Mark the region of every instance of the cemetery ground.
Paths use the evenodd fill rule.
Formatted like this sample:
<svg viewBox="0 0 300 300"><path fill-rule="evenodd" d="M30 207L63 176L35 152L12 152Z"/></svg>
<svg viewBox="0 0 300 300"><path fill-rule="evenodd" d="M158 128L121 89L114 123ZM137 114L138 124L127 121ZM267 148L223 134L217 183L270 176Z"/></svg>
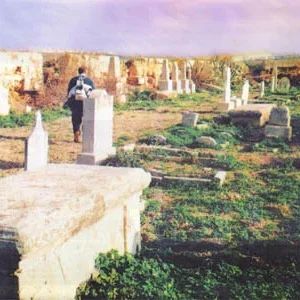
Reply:
<svg viewBox="0 0 300 300"><path fill-rule="evenodd" d="M111 166L138 167L175 177L210 178L215 169L228 171L225 182L222 187L212 181L206 184L192 184L185 182L155 182L143 192L146 208L141 217L142 225L142 251L136 258L129 254L122 256L114 251L98 256L95 263L100 272L79 287L77 298L84 299L300 299L300 260L299 256L300 236L300 132L294 129L292 142L262 139L260 129L231 126L226 118L220 118L220 106L222 95L210 92L201 92L194 95L184 95L172 100L152 101L148 92L135 94L124 106L115 106L114 121L114 142L116 146L132 143L158 144L159 140L150 138L154 135L163 135L174 151L168 151L165 146L155 145L146 151L141 147L132 152L119 152L104 163ZM24 153L24 139L30 134L31 126L12 128L0 128L1 158L1 177L17 172L23 167ZM63 117L44 124L49 134L50 146L50 162L74 162L82 146L73 143L70 117ZM297 97L298 90L293 89L289 93L267 94L264 100L285 104L291 109L292 123L300 120L300 101ZM207 124L206 128L200 129L180 126L181 112L186 110L199 113L198 124ZM211 136L218 144L208 148L196 142L199 136ZM69 113L60 109L55 118Z"/></svg>

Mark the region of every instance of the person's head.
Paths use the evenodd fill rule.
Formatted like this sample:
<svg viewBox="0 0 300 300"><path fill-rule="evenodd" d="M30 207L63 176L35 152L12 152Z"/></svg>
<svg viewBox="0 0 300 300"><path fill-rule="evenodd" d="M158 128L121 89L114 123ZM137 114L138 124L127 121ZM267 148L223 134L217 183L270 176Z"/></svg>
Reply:
<svg viewBox="0 0 300 300"><path fill-rule="evenodd" d="M78 72L79 76L81 74L86 74L86 67L82 66L78 68Z"/></svg>

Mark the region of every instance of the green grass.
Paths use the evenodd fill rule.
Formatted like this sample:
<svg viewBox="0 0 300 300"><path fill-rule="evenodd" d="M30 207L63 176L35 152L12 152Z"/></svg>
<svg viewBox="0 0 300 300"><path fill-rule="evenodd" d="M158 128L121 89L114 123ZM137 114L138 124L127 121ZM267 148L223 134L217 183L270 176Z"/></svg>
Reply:
<svg viewBox="0 0 300 300"><path fill-rule="evenodd" d="M32 113L17 114L13 112L6 116L0 116L0 128L12 128L26 126L32 125L34 121L35 117L35 113L31 112ZM71 111L64 109L57 109L53 110L43 110L41 111L42 115L42 120L45 122L50 122L62 117L66 117L71 115Z"/></svg>

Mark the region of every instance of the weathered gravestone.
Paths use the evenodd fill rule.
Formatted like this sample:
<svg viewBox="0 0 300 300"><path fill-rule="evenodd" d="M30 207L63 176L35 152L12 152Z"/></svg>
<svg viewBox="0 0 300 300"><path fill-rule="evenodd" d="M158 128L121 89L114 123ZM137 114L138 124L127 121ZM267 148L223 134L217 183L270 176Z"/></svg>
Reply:
<svg viewBox="0 0 300 300"><path fill-rule="evenodd" d="M83 128L82 153L78 154L77 161L78 164L96 164L107 158L110 155L115 154L116 150L112 145L113 143L113 96L107 94L107 92L103 89L98 89L92 91L88 99L84 99L83 112Z"/></svg>
<svg viewBox="0 0 300 300"><path fill-rule="evenodd" d="M185 93L189 93L191 92L190 87L190 82L187 78L187 66L186 62L184 62L182 67L181 78L181 85L184 92Z"/></svg>
<svg viewBox="0 0 300 300"><path fill-rule="evenodd" d="M195 127L197 124L198 117L199 115L198 113L186 112L182 112L182 125L184 126L191 127Z"/></svg>
<svg viewBox="0 0 300 300"><path fill-rule="evenodd" d="M173 62L171 77L173 85L173 90L178 93L182 93L181 82L181 80L179 80L179 71L177 62Z"/></svg>
<svg viewBox="0 0 300 300"><path fill-rule="evenodd" d="M286 140L291 140L292 134L292 128L290 125L290 118L289 109L286 107L274 107L271 111L269 121L265 128L265 136L270 138L275 137L282 138Z"/></svg>
<svg viewBox="0 0 300 300"><path fill-rule="evenodd" d="M196 91L196 87L192 79L192 71L191 66L188 65L187 68L187 78L189 81L189 88L191 92L191 93L195 93Z"/></svg>
<svg viewBox="0 0 300 300"><path fill-rule="evenodd" d="M158 84L158 89L161 91L168 93L172 92L173 88L172 90L173 84L171 79L170 81L169 75L170 77L170 73L168 64L168 60L166 58L163 62L161 78Z"/></svg>
<svg viewBox="0 0 300 300"><path fill-rule="evenodd" d="M224 99L225 103L229 103L231 98L231 72L230 67L227 67L225 73L224 90Z"/></svg>
<svg viewBox="0 0 300 300"><path fill-rule="evenodd" d="M242 89L242 95L241 97L242 101L242 105L246 105L248 104L249 94L249 81L247 80L246 79Z"/></svg>
<svg viewBox="0 0 300 300"><path fill-rule="evenodd" d="M261 82L260 91L260 98L263 98L265 93L265 82L263 81Z"/></svg>
<svg viewBox="0 0 300 300"><path fill-rule="evenodd" d="M31 171L36 170L46 166L48 161L48 133L44 129L42 124L42 120L41 111L37 111L35 117L35 126L32 132L25 142L25 171Z"/></svg>
<svg viewBox="0 0 300 300"><path fill-rule="evenodd" d="M288 77L284 77L280 79L278 83L278 88L279 90L288 92L290 88L290 81Z"/></svg>

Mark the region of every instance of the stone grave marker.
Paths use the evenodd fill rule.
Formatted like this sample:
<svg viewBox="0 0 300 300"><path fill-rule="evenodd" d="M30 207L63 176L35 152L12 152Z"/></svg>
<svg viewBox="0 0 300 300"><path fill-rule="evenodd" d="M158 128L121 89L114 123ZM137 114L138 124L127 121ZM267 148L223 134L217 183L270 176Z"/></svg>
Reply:
<svg viewBox="0 0 300 300"><path fill-rule="evenodd" d="M173 90L177 92L178 93L182 93L181 82L181 80L179 80L179 71L177 62L173 62L172 69L171 77L173 86Z"/></svg>
<svg viewBox="0 0 300 300"><path fill-rule="evenodd" d="M260 91L260 98L263 98L264 97L265 89L265 82L263 81L261 82Z"/></svg>
<svg viewBox="0 0 300 300"><path fill-rule="evenodd" d="M246 105L248 104L249 94L249 81L247 80L246 79L242 89L242 98L241 96L242 101L242 105Z"/></svg>
<svg viewBox="0 0 300 300"><path fill-rule="evenodd" d="M42 120L41 111L37 111L35 117L35 126L29 137L25 140L25 171L32 171L37 170L46 166L48 161L48 133L44 129L42 124Z"/></svg>
<svg viewBox="0 0 300 300"><path fill-rule="evenodd" d="M198 113L186 112L182 112L182 124L183 126L194 127L197 125L197 122L199 114Z"/></svg>
<svg viewBox="0 0 300 300"><path fill-rule="evenodd" d="M284 77L280 79L278 83L278 87L280 90L288 92L290 88L290 85L291 87L290 81L288 77Z"/></svg>
<svg viewBox="0 0 300 300"><path fill-rule="evenodd" d="M88 99L84 99L83 112L83 130L82 153L78 154L77 161L78 164L97 164L110 155L115 154L116 150L112 145L113 143L113 96L107 94L107 92L103 89L97 89L92 91Z"/></svg>
<svg viewBox="0 0 300 300"><path fill-rule="evenodd" d="M231 72L230 67L227 67L225 73L224 91L224 99L225 103L229 103L231 98Z"/></svg>
<svg viewBox="0 0 300 300"><path fill-rule="evenodd" d="M163 62L161 78L158 84L158 89L161 91L168 92L166 93L172 92L172 89L173 85L172 80L170 80L169 75L170 73L168 64L168 60L166 58Z"/></svg>
<svg viewBox="0 0 300 300"><path fill-rule="evenodd" d="M181 75L181 85L184 92L185 93L189 93L191 92L190 87L190 82L188 78L187 80L187 65L185 61L183 64Z"/></svg>

